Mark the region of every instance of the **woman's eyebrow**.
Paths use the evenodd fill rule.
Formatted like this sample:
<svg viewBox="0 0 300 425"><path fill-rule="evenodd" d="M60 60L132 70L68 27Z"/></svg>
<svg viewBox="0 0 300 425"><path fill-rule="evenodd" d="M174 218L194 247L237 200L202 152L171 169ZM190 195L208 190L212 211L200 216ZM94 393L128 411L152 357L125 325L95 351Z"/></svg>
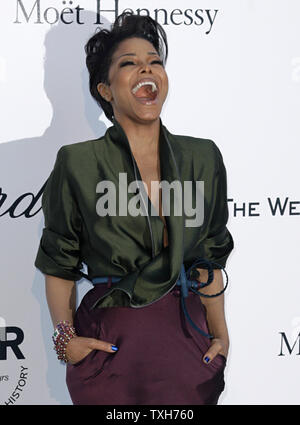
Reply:
<svg viewBox="0 0 300 425"><path fill-rule="evenodd" d="M136 56L136 54L134 53L125 53L121 55L114 60L117 60L122 57L127 56ZM157 52L148 52L148 55L154 55L159 56Z"/></svg>

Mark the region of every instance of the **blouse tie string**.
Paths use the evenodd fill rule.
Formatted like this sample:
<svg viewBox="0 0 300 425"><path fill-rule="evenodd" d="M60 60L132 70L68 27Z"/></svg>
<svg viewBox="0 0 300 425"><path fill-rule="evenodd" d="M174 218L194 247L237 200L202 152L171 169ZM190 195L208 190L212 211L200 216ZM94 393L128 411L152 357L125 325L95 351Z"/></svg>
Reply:
<svg viewBox="0 0 300 425"><path fill-rule="evenodd" d="M219 264L215 262L209 261L203 258L198 257L186 272L183 262L181 268L180 276L176 283L181 289L181 302L182 308L186 317L190 323L192 327L205 337L212 339L213 335L207 333L201 329L194 323L189 314L187 310L185 300L188 296L188 289L196 294L207 298L211 298L216 297L222 294L226 289L228 285L228 276L226 270ZM226 282L223 289L217 293L213 294L206 294L199 291L199 289L206 287L212 283L214 279L214 274L213 265L215 265L219 268L223 270L226 276ZM191 276L195 278L199 276L199 272L195 268L197 267L207 269L208 273L208 278L206 282L202 282L195 280L190 279Z"/></svg>

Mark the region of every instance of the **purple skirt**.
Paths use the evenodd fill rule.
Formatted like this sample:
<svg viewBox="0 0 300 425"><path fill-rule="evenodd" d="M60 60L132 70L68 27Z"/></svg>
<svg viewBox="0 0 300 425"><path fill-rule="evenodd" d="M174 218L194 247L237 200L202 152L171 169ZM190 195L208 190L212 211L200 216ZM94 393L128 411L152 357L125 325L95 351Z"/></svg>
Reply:
<svg viewBox="0 0 300 425"><path fill-rule="evenodd" d="M120 349L114 353L109 353L99 350L94 350L76 364L67 364L66 381L73 404L78 405L204 405L217 404L220 395L224 389L224 370L227 358L218 354L209 364L205 364L202 359L204 354L210 345L210 340L195 330L187 320L181 307L180 297L175 289L158 301L148 306L140 308L118 307L89 309L93 304L107 289L106 284L98 284L85 295L74 316L74 325L78 335L100 339L116 345ZM202 329L208 333L205 309L199 295L190 291L185 303L192 320Z"/></svg>

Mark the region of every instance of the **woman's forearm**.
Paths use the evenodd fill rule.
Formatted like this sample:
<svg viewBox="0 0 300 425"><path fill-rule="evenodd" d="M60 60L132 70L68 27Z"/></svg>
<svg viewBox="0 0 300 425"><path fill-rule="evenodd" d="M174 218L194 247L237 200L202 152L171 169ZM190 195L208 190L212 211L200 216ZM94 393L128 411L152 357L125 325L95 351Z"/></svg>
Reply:
<svg viewBox="0 0 300 425"><path fill-rule="evenodd" d="M49 310L53 324L54 328L56 327L57 323L63 320L68 320L72 325L74 315L76 308L76 289L75 282L73 281L62 279L54 276L46 275L45 276L46 296Z"/></svg>
<svg viewBox="0 0 300 425"><path fill-rule="evenodd" d="M225 318L224 303L224 294L219 295L219 296L211 298L201 297L201 300L206 309L207 315L207 320L210 333L216 338L222 339L226 345L228 350L229 344L229 339L227 327ZM224 287L223 279L221 270L215 268L214 273L214 279L211 284L204 288L200 289L200 293L201 292L208 295L217 293L221 291ZM197 270L200 272L200 277L197 279L203 282L207 282L207 270L198 268Z"/></svg>

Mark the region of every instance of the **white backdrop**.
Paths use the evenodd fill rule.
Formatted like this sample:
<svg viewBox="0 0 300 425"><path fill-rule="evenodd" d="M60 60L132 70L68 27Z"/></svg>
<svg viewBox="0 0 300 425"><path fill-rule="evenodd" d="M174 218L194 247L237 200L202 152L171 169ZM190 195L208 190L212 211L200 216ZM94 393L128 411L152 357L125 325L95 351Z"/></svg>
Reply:
<svg viewBox="0 0 300 425"><path fill-rule="evenodd" d="M135 11L145 7L154 18L156 9L164 9L157 12L157 18L167 32L170 50L167 67L170 83L170 92L162 114L162 121L172 133L213 139L222 152L228 175L229 228L236 246L227 263L230 284L226 296L226 312L231 344L226 373L226 388L220 399L220 404L299 404L299 362L300 348L299 273L300 200L298 170L299 155L300 69L300 4L298 0L102 0L85 0L78 3L53 0L1 0L0 27L0 189L1 268L0 319L0 404L72 404L65 383L65 368L57 361L51 339L53 329L46 301L43 275L33 266L43 226L39 192L52 169L59 146L102 136L109 124L89 93L83 46L96 29L97 5L102 9L114 9L118 3L119 14L128 7ZM78 283L78 302L91 285L85 281ZM105 26L114 20L114 12L103 12L102 22Z"/></svg>

